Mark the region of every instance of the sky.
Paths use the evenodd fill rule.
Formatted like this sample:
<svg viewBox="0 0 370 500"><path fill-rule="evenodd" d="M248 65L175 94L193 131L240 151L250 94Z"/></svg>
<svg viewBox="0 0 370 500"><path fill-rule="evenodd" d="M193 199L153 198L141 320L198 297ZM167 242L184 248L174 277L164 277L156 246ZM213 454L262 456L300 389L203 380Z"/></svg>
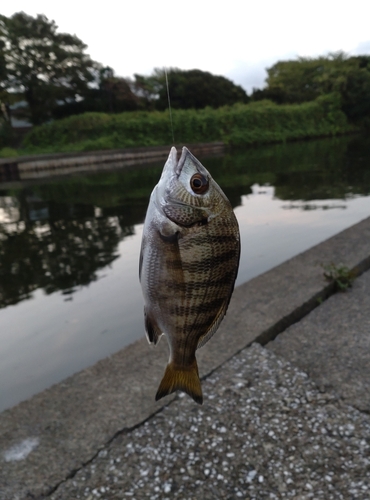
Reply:
<svg viewBox="0 0 370 500"><path fill-rule="evenodd" d="M287 0L261 0L257 1L229 0L217 3L204 0L189 0L182 2L163 0L106 0L102 2L71 1L55 2L48 0L13 0L2 5L0 13L8 17L16 12L23 11L30 15L43 14L49 19L56 22L59 31L77 35L88 47L86 51L93 60L112 67L118 76L131 77L135 73L148 75L157 67L176 67L182 69L198 69L227 77L250 92L253 87L262 88L267 74L265 70L279 60L295 59L299 56L314 57L332 52L343 51L351 55L370 54L370 32L369 28L370 4L369 0L353 0L345 2L336 0L313 0L306 2Z"/></svg>

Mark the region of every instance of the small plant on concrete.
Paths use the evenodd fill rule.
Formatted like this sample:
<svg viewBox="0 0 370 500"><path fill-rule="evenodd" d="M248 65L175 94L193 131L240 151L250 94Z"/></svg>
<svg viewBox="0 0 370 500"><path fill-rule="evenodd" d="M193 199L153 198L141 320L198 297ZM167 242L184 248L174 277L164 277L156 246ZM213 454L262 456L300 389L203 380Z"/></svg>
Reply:
<svg viewBox="0 0 370 500"><path fill-rule="evenodd" d="M346 266L341 264L337 265L333 263L327 265L322 265L324 272L324 276L328 282L334 282L337 290L343 292L350 288L357 274L355 270L351 270Z"/></svg>

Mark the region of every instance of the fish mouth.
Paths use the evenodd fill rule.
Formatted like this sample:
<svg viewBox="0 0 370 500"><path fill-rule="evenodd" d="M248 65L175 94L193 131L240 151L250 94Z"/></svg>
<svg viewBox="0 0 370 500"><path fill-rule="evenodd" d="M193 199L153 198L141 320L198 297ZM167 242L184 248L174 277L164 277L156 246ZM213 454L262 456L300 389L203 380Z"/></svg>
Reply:
<svg viewBox="0 0 370 500"><path fill-rule="evenodd" d="M190 152L188 148L184 146L182 149L182 153L180 158L178 162L174 162L175 167L174 169L174 173L175 173L177 177L179 177L181 173L187 159L189 159L195 166L197 170L201 172L205 170L203 166L195 156ZM174 150L176 155L177 155L176 147L175 149L174 146L171 150L170 154L172 157L173 153L173 149Z"/></svg>
<svg viewBox="0 0 370 500"><path fill-rule="evenodd" d="M198 159L190 152L188 148L184 146L179 160L177 160L178 153L176 148L173 146L170 151L165 167L163 174L167 175L173 173L178 179L187 161L192 162L198 172L203 173L205 169Z"/></svg>
<svg viewBox="0 0 370 500"><path fill-rule="evenodd" d="M185 147L183 147L182 150L181 156L175 167L174 171L178 178L180 176L182 169L185 163L186 158L188 155L189 154L191 155L190 151Z"/></svg>

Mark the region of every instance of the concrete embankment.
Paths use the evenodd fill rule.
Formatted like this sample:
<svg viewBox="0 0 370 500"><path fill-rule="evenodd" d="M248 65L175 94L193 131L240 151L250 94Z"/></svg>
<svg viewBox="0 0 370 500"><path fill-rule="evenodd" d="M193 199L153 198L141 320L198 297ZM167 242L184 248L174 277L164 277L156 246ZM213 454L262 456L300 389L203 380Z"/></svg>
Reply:
<svg viewBox="0 0 370 500"><path fill-rule="evenodd" d="M356 280L353 291L326 299L335 289L324 279L322 265L341 263L362 272L370 268L370 222L369 218L239 287L235 291L226 317L215 337L197 354L205 400L203 407L196 406L188 397L172 396L155 404L154 396L167 359L167 345L163 339L154 350L143 339L9 410L0 414L0 499L51 497L55 499L86 498L238 498L369 498L370 484L369 455L370 416L357 410L368 410L368 399L360 397L367 391L369 372L366 335L369 301L370 274L366 272ZM341 378L329 373L335 364L337 372L347 355L347 375L356 366L357 376ZM256 341L267 345L267 349L249 345ZM300 371L303 367L313 379ZM351 337L346 339L346 324ZM340 344L340 349L334 345L335 338ZM307 347L307 357L301 352Z"/></svg>
<svg viewBox="0 0 370 500"><path fill-rule="evenodd" d="M99 151L75 153L64 153L45 155L37 155L0 159L0 182L37 179L39 178L66 175L76 173L90 172L108 170L142 164L165 160L168 156L171 146L159 146L155 147L129 148L115 150ZM225 151L223 142L213 142L215 143L193 144L186 145L196 155L201 155L205 156L210 155L221 154Z"/></svg>

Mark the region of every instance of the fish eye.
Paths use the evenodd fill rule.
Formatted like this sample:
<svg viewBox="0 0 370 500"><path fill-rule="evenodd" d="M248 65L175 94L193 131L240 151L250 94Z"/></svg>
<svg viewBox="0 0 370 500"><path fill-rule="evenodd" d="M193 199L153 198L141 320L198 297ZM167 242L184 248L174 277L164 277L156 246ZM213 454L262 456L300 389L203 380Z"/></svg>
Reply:
<svg viewBox="0 0 370 500"><path fill-rule="evenodd" d="M192 190L197 194L202 194L206 192L208 190L209 186L209 182L207 178L201 174L197 173L192 176L192 177L190 181L190 185Z"/></svg>

